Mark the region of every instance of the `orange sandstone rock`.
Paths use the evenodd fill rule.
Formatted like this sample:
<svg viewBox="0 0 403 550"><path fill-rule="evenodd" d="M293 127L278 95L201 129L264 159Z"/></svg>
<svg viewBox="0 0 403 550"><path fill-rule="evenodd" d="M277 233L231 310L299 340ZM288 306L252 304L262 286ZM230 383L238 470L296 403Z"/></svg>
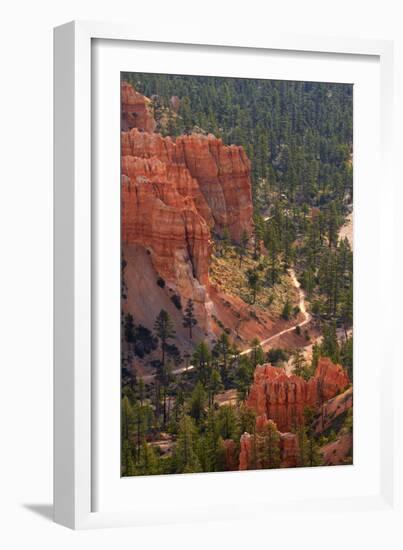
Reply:
<svg viewBox="0 0 403 550"><path fill-rule="evenodd" d="M251 468L252 460L252 440L251 442L252 437L249 433L245 432L240 439L240 449L239 466L239 470L247 470Z"/></svg>
<svg viewBox="0 0 403 550"><path fill-rule="evenodd" d="M347 373L340 365L333 364L329 358L324 357L319 360L317 368L313 377L307 381L300 377L292 374L288 376L283 369L266 364L256 368L253 382L247 402L248 406L256 411L258 415L265 415L276 423L280 431L288 432L303 422L304 410L307 405L316 409L326 401L344 390L350 383Z"/></svg>
<svg viewBox="0 0 403 550"><path fill-rule="evenodd" d="M214 224L211 211L199 187L197 182L190 174L186 167L180 165L167 163L163 162L156 157L144 158L127 155L122 157L122 174L126 175L133 180L137 180L144 178L153 183L160 184L165 187L166 191L172 190L172 193L178 192L183 197L192 199L199 214L210 227Z"/></svg>
<svg viewBox="0 0 403 550"><path fill-rule="evenodd" d="M208 268L211 251L210 231L208 225L200 215L191 196L182 196L176 187L164 178L164 168L159 161L140 159L140 165L145 163L148 165L139 167L138 175L134 176L132 164L125 158L122 179L122 241L124 245L142 245L149 253L156 272L182 297L183 302L190 298L195 301L200 322L204 325L206 318L205 307L209 300L205 286L208 281Z"/></svg>
<svg viewBox="0 0 403 550"><path fill-rule="evenodd" d="M259 442L259 436L267 425L270 423L278 435L278 447L280 455L280 467L298 467L299 453L298 439L296 434L292 433L282 433L278 431L276 424L272 421L267 419L264 414L256 418L256 434L245 433L241 436L240 443L239 470L244 470L260 468L261 466L255 460L254 456L255 436Z"/></svg>
<svg viewBox="0 0 403 550"><path fill-rule="evenodd" d="M138 92L127 82L123 81L121 84L121 128L125 131L135 127L146 132L153 132L156 127L156 123L152 114L151 101L147 98Z"/></svg>
<svg viewBox="0 0 403 550"><path fill-rule="evenodd" d="M281 433L280 438L281 467L297 467L299 459L299 452L298 439L296 434L292 433Z"/></svg>
<svg viewBox="0 0 403 550"><path fill-rule="evenodd" d="M154 271L169 285L169 291L178 295L183 304L190 298L194 301L198 327L207 334L212 333L211 318L215 307L209 296L209 284L208 271L211 255L211 230L221 233L227 227L233 239L239 240L243 231L252 232L252 204L249 160L241 147L224 145L222 141L211 135L184 135L174 139L155 133L156 124L152 114L150 100L140 94L126 82L121 84L122 110L121 158L122 178L122 247L141 246L149 254Z"/></svg>
<svg viewBox="0 0 403 550"><path fill-rule="evenodd" d="M208 219L209 224L213 220L215 230L221 234L226 227L234 241L239 241L244 231L251 235L252 229L252 205L250 171L250 162L242 147L233 145L227 146L219 139L210 134L206 136L197 134L179 136L175 141L169 137L163 137L159 134L141 132L135 128L127 132L122 133L122 157L127 155L145 158L155 157L171 166L175 165L187 168L190 174L198 183L200 190L211 211L212 220Z"/></svg>
<svg viewBox="0 0 403 550"><path fill-rule="evenodd" d="M237 454L237 447L235 441L231 439L223 440L224 454L225 466L227 471L233 471L238 469L239 461Z"/></svg>

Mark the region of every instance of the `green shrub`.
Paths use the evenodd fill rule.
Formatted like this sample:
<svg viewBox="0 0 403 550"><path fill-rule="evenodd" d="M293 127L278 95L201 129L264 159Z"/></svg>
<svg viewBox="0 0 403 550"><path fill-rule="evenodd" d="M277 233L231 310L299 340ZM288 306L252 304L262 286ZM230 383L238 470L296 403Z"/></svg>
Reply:
<svg viewBox="0 0 403 550"><path fill-rule="evenodd" d="M159 276L157 279L157 285L161 287L162 288L164 288L166 283L165 284L165 280L161 277Z"/></svg>
<svg viewBox="0 0 403 550"><path fill-rule="evenodd" d="M179 295L175 294L172 297L171 295L171 300L174 304L177 309L180 310L182 309L181 299Z"/></svg>

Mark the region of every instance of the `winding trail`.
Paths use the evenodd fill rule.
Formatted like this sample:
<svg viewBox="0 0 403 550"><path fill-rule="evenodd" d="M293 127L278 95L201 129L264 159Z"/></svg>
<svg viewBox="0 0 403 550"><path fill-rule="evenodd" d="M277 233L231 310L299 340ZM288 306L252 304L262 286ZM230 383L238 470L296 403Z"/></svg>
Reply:
<svg viewBox="0 0 403 550"><path fill-rule="evenodd" d="M311 315L307 312L305 301L305 294L301 288L300 282L298 280L295 273L294 269L290 268L288 271L294 286L298 290L299 296L299 308L301 312L304 316L304 320L281 331L260 342L260 345L263 346L275 339L294 330L297 326L302 327L307 324L308 324L311 319ZM240 353L241 356L251 353L253 348L248 348Z"/></svg>
<svg viewBox="0 0 403 550"><path fill-rule="evenodd" d="M265 339L260 341L260 346L264 346L276 339L284 335L293 331L298 327L302 328L310 322L312 318L306 307L305 294L301 287L301 285L296 276L295 270L291 267L288 271L293 285L297 290L299 295L299 301L298 306L304 318L304 320L278 332ZM346 218L345 222L339 232L339 238L347 238L351 246L353 245L353 211ZM180 367L173 370L171 374L175 375L194 370L195 366L191 364L185 367ZM144 382L150 382L155 378L156 374L149 374L142 377ZM252 353L253 347L249 347L238 354L242 356ZM292 366L288 365L286 369L287 374L290 374L292 370ZM305 349L312 348L312 343L307 345ZM263 217L264 221L268 221L270 216Z"/></svg>
<svg viewBox="0 0 403 550"><path fill-rule="evenodd" d="M301 287L300 283L297 278L294 269L290 268L288 271L294 287L298 290L299 296L299 308L304 317L304 320L278 332L259 342L262 347L271 341L294 330L297 326L302 327L310 322L311 316L306 308L305 298L305 294ZM193 364L186 367L181 367L174 370L171 373L175 375L194 370L195 366ZM155 374L150 374L143 377L143 381L147 383L151 381L155 378ZM246 355L252 352L253 348L248 348L239 353L240 356Z"/></svg>
<svg viewBox="0 0 403 550"><path fill-rule="evenodd" d="M171 374L175 375L194 370L196 366L192 365L187 366L189 367L182 367L175 369L171 371ZM150 382L155 379L156 374L150 374L142 377L143 378L143 382L146 383Z"/></svg>
<svg viewBox="0 0 403 550"><path fill-rule="evenodd" d="M301 285L296 276L294 268L290 268L288 271L294 287L298 290L299 296L299 308L304 317L304 320L278 332L265 339L260 341L260 346L263 346L283 335L295 330L296 327L302 327L306 325L311 321L312 317L307 310L305 300L305 294L301 287ZM353 213L351 213L347 216L345 224L341 228L339 234L339 238L347 238L351 246L353 245ZM194 365L190 365L187 367L181 367L171 372L174 374L180 374L186 371L194 370ZM239 353L240 356L246 355L252 352L253 348L248 348ZM155 375L149 375L143 378L146 382L146 379L152 380ZM264 217L264 221L269 220L271 216ZM290 371L289 367L286 372Z"/></svg>

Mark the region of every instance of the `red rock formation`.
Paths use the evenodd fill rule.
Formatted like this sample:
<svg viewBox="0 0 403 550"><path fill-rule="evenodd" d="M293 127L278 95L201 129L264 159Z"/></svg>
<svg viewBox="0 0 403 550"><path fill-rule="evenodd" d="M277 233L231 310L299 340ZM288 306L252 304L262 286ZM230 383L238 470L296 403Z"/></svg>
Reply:
<svg viewBox="0 0 403 550"><path fill-rule="evenodd" d="M241 147L227 146L213 136L186 135L173 139L154 132L156 125L150 110L150 100L134 90L127 82L122 82L122 109L121 165L122 169L122 247L140 246L147 250L156 273L169 284L170 291L180 295L183 304L190 297L195 303L195 311L200 329L207 332L211 329L210 322L212 303L209 297L209 286L208 271L211 254L211 228L220 233L226 226L234 239L240 239L243 230L252 231L252 210L250 173L250 163Z"/></svg>
<svg viewBox="0 0 403 550"><path fill-rule="evenodd" d="M220 234L226 227L234 240L239 241L243 231L252 232L252 206L250 172L250 162L242 147L233 145L227 146L211 134L207 136L196 134L179 136L175 141L169 137L165 138L158 134L139 132L136 128L122 134L122 156L128 155L145 158L154 157L170 165L178 165L188 169L192 177L196 180L205 199L210 208L215 229Z"/></svg>
<svg viewBox="0 0 403 550"><path fill-rule="evenodd" d="M299 452L298 439L296 434L292 433L280 433L280 438L281 467L297 467L299 462Z"/></svg>
<svg viewBox="0 0 403 550"><path fill-rule="evenodd" d="M235 441L231 439L223 440L225 466L227 471L233 471L238 469L239 461L237 453L237 447Z"/></svg>
<svg viewBox="0 0 403 550"><path fill-rule="evenodd" d="M173 192L177 192L185 198L191 198L198 212L203 219L209 226L213 226L213 220L211 211L202 193L196 180L190 174L186 167L180 165L163 162L156 157L147 158L137 157L127 155L122 157L122 173L132 179L138 181L142 178L154 183L161 184L166 189L171 188Z"/></svg>
<svg viewBox="0 0 403 550"><path fill-rule="evenodd" d="M348 386L350 382L347 372L341 365L333 363L330 358L323 357L319 361L313 378L311 378L308 382L313 388L315 390L310 392L316 394L320 403L321 404L338 394ZM316 402L311 404L314 406Z"/></svg>
<svg viewBox="0 0 403 550"><path fill-rule="evenodd" d="M283 433L279 432L275 423L263 415L256 418L256 432L259 442L259 437L263 432L264 428L270 423L272 427L278 434L278 445L280 456L280 467L294 467L298 466L299 454L298 439L296 434L292 433ZM241 436L240 443L239 470L255 469L261 467L255 463L253 447L255 444L253 439L257 436L245 433Z"/></svg>
<svg viewBox="0 0 403 550"><path fill-rule="evenodd" d="M252 437L249 433L245 432L240 439L240 449L239 466L239 470L247 470L251 468L252 460Z"/></svg>
<svg viewBox="0 0 403 550"><path fill-rule="evenodd" d="M152 263L156 271L185 302L190 298L195 301L195 310L202 328L207 328L208 321L206 307L209 300L205 286L208 281L208 268L211 251L210 231L208 225L199 213L191 196L183 196L169 180L165 165L156 159L135 159L125 157L122 161L122 238L123 246L142 245L150 255Z"/></svg>
<svg viewBox="0 0 403 550"><path fill-rule="evenodd" d="M250 234L252 230L252 204L250 174L250 163L242 147L233 145L225 146L220 139L216 138L212 135L205 136L199 134L190 136L182 136L176 140L179 158L184 162L193 176L198 180L202 192L211 208L215 224L215 228L220 234L226 227L232 238L239 242L244 229Z"/></svg>
<svg viewBox="0 0 403 550"><path fill-rule="evenodd" d="M153 132L156 127L156 123L152 114L151 107L151 102L148 98L137 92L128 82L121 82L121 129L124 131L134 128L147 132Z"/></svg>
<svg viewBox="0 0 403 550"><path fill-rule="evenodd" d="M295 375L288 376L283 369L274 367L268 364L256 367L254 379L247 402L248 406L256 411L258 415L265 415L276 423L280 431L290 431L297 425L303 423L304 410L307 405L316 409L326 401L344 390L350 383L347 373L340 365L336 365L328 358L320 358L317 368L313 377L307 381L300 377Z"/></svg>

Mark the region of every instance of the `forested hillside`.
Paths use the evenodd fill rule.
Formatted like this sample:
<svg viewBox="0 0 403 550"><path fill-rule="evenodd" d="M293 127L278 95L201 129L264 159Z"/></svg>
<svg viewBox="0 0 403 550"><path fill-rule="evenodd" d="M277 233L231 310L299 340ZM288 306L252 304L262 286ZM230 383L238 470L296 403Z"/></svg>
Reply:
<svg viewBox="0 0 403 550"><path fill-rule="evenodd" d="M325 205L332 201L352 201L352 179L351 160L353 135L352 100L352 85L233 78L123 73L122 78L133 84L139 92L154 99L155 120L165 122L158 128L165 134L174 136L198 130L208 132L222 138L225 143L242 145L251 160L255 203L258 210L264 211L267 206L265 199L270 192L282 192L291 204L315 206ZM179 98L177 113L172 109L172 97Z"/></svg>
<svg viewBox="0 0 403 550"><path fill-rule="evenodd" d="M353 218L353 92L352 85L210 77L122 73L122 245L122 475L136 475L343 464L352 463L353 297L353 251L342 227Z"/></svg>

